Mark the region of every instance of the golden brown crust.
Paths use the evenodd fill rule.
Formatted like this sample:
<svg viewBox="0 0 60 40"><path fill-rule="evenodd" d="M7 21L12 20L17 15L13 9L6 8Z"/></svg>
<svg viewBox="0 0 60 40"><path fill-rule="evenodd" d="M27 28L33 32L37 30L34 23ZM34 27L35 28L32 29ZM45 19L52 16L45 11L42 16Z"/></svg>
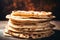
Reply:
<svg viewBox="0 0 60 40"><path fill-rule="evenodd" d="M5 28L4 32L3 32L5 36L12 36L20 38L28 38L32 37L33 39L37 38L41 38L50 36L54 33L52 29L53 27L52 26L54 25L50 24L50 20L53 18L55 18L55 16L50 15L53 13L49 12L41 11L42 12L34 11L11 11L13 12L5 17L9 19L9 20L8 24Z"/></svg>
<svg viewBox="0 0 60 40"><path fill-rule="evenodd" d="M10 31L9 30L8 34L16 37L23 38L27 38L31 37L34 38L38 38L47 37L53 34L54 32L53 31L49 32L50 31L42 32L35 32L31 33L33 32L28 33L30 32L26 33L17 33Z"/></svg>
<svg viewBox="0 0 60 40"><path fill-rule="evenodd" d="M10 26L9 26L5 29L10 30L16 32L38 32L51 30L51 28L50 27L44 28L14 28Z"/></svg>
<svg viewBox="0 0 60 40"><path fill-rule="evenodd" d="M42 12L32 11L33 12L29 11L25 12L27 11L14 11L16 12L13 11L11 15L18 16L25 16L29 17L30 16L34 16L45 15L51 15L53 13L49 12L41 11Z"/></svg>
<svg viewBox="0 0 60 40"><path fill-rule="evenodd" d="M45 28L49 26L50 28L50 24L42 25L22 25L24 24L20 25L16 25L9 22L8 25L9 25L15 28L43 28L44 27Z"/></svg>

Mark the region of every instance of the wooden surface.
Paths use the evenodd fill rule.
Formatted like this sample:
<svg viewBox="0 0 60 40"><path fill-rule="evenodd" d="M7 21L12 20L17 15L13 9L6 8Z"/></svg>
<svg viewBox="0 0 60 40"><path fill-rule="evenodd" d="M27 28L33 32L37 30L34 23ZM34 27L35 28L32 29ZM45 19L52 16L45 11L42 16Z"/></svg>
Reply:
<svg viewBox="0 0 60 40"><path fill-rule="evenodd" d="M54 34L51 36L47 38L37 39L22 39L11 37L5 37L3 34L3 30L4 32L3 28L4 29L8 22L9 21L0 21L0 40L60 40L60 21L52 21L51 23L57 26L54 28L55 34Z"/></svg>

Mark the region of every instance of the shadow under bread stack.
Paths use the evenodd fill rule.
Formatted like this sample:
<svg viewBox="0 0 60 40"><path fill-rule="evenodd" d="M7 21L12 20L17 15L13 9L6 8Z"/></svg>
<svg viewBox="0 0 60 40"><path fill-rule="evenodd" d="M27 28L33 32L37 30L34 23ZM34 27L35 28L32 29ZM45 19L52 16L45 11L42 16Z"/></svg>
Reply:
<svg viewBox="0 0 60 40"><path fill-rule="evenodd" d="M34 11L21 11L17 10L19 11L11 11L13 12L5 17L9 19L8 24L5 28L4 33L5 36L12 36L20 38L30 38L30 37L34 39L38 38L42 38L51 36L54 32L52 29L53 29L54 25L49 22L54 18L56 17L51 15L53 14L50 12L40 11L42 12Z"/></svg>

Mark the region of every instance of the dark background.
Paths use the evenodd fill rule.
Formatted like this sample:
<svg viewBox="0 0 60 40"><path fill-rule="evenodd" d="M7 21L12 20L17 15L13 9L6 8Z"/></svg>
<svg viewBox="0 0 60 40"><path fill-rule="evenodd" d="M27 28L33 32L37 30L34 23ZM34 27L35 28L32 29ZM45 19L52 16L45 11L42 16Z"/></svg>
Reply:
<svg viewBox="0 0 60 40"><path fill-rule="evenodd" d="M60 0L0 0L0 20L6 20L5 16L8 14L9 14L14 10L24 10L29 11L27 10L40 11L51 11L53 14L54 15L56 16L55 20L60 20Z"/></svg>

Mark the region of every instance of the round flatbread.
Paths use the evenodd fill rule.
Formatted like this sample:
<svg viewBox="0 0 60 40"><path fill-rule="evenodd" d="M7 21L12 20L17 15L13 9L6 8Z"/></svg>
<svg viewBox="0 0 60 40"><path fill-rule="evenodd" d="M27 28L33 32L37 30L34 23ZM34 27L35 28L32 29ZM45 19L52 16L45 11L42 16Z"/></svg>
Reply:
<svg viewBox="0 0 60 40"><path fill-rule="evenodd" d="M25 32L21 33L17 33L10 31L8 33L13 36L21 38L30 38L28 37L37 38L41 38L50 36L55 32L51 31L41 32L36 32L24 33Z"/></svg>
<svg viewBox="0 0 60 40"><path fill-rule="evenodd" d="M50 24L42 25L22 25L24 24L20 25L17 25L13 24L10 22L8 22L8 25L12 26L14 28L40 28L45 27L43 28L50 26Z"/></svg>
<svg viewBox="0 0 60 40"><path fill-rule="evenodd" d="M34 21L32 22L39 21L47 21L52 19L53 18L48 19L50 18L45 19L45 18L38 19L32 18L23 18L19 16L15 16L7 15L6 18L19 21Z"/></svg>
<svg viewBox="0 0 60 40"><path fill-rule="evenodd" d="M43 31L52 30L52 29L48 27L49 28L39 28L41 29L37 28L39 29L35 28L30 29L32 28L19 28L21 29L17 28L12 28L11 26L7 26L9 27L5 29L10 30L14 32L39 32Z"/></svg>

